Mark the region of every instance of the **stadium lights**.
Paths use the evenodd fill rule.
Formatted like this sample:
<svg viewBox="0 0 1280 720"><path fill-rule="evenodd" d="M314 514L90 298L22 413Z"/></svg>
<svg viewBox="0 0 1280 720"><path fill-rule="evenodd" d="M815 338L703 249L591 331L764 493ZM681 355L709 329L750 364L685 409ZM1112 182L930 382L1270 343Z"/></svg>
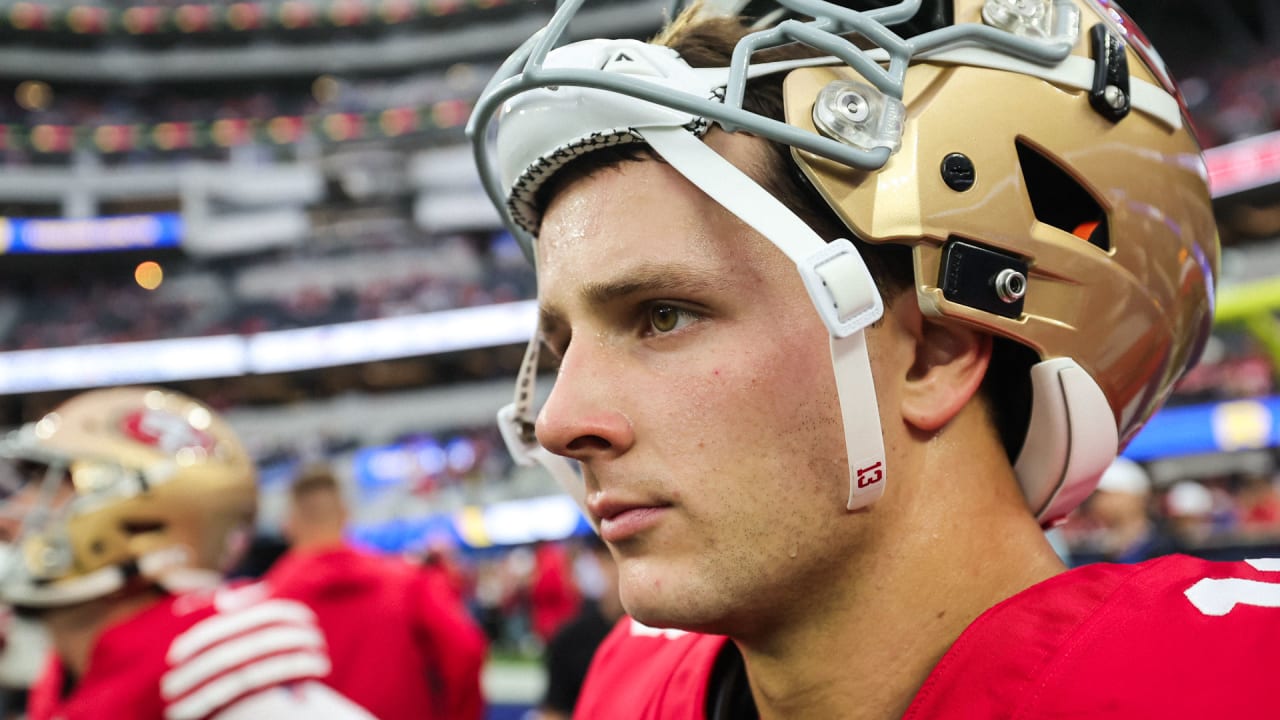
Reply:
<svg viewBox="0 0 1280 720"><path fill-rule="evenodd" d="M254 334L250 336L230 335L18 351L0 353L0 395L140 383L149 383L286 372L491 347L525 342L533 330L536 310L535 301L522 301L391 318Z"/></svg>

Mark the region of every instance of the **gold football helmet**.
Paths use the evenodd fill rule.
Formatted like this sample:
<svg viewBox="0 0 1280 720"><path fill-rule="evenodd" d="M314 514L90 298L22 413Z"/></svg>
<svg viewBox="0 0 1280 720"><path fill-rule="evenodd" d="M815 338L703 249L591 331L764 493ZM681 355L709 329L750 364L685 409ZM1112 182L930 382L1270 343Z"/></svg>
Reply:
<svg viewBox="0 0 1280 720"><path fill-rule="evenodd" d="M468 128L487 191L532 259L546 181L576 156L624 143L641 143L792 258L828 330L844 421L850 476L849 509L873 504L890 478L876 415L865 411L876 400L861 332L882 313L881 298L850 238L820 238L796 214L697 139L711 126L747 132L788 147L800 172L863 247L893 243L911 248L914 292L924 313L981 328L1033 359L1009 369L1008 387L1023 385L1030 400L1008 444L1029 509L1047 526L1062 518L1092 491L1104 469L1167 397L1178 378L1195 362L1211 328L1219 250L1204 161L1180 96L1161 59L1132 21L1110 0L777 0L789 18L744 34L722 67L695 67L671 47L631 40L592 40L562 44L570 19L584 0L565 0L550 23L508 59L480 99ZM573 488L574 475L534 443L530 384L537 347L532 346L514 403L499 418L518 462L541 461ZM743 101L763 78L782 78L782 112L776 114Z"/></svg>
<svg viewBox="0 0 1280 720"><path fill-rule="evenodd" d="M35 608L65 606L105 596L123 588L138 575L169 589L212 571L221 575L238 557L256 510L256 474L254 464L230 426L206 406L177 392L156 388L134 387L90 391L74 397L40 419L12 433L0 446L0 453L10 464L2 526L11 544L8 566L0 580L0 599L15 606Z"/></svg>

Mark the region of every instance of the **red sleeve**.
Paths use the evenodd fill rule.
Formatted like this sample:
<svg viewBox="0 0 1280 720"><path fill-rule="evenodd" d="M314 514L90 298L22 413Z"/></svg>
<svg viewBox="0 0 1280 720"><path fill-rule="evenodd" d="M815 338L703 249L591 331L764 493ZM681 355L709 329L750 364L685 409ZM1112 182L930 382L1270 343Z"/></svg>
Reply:
<svg viewBox="0 0 1280 720"><path fill-rule="evenodd" d="M470 616L452 588L439 573L420 572L414 585L417 598L418 640L427 661L434 693L440 700L441 717L451 720L480 720L484 714L484 703L481 685L481 673L487 650L487 642L481 629Z"/></svg>

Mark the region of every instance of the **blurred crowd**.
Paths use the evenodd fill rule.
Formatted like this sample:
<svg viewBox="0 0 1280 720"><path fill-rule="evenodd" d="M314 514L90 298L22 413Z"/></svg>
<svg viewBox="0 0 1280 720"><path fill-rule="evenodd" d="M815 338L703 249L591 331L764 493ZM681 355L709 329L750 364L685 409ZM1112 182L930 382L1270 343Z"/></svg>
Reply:
<svg viewBox="0 0 1280 720"><path fill-rule="evenodd" d="M15 83L0 84L0 123L90 126L168 122L210 122L221 119L263 119L328 112L360 113L397 107L429 105L440 100L471 96L479 91L482 79L488 76L488 69L462 64L443 72L423 72L385 77L366 77L346 79L328 75L300 80L209 82L153 86L124 85L107 94L92 86Z"/></svg>
<svg viewBox="0 0 1280 720"><path fill-rule="evenodd" d="M1222 559L1233 559L1272 554L1280 545L1280 474L1236 473L1182 479L1156 486L1144 466L1121 457L1104 475L1097 491L1079 508L1062 529L1075 564L1098 561L1135 563L1153 557L1177 552Z"/></svg>
<svg viewBox="0 0 1280 720"><path fill-rule="evenodd" d="M0 84L0 123L20 127L50 125L83 128L110 126L150 127L164 123L207 125L219 120L265 121L274 118L304 118L332 113L371 113L393 108L421 108L446 100L468 100L476 96L491 69L460 62L444 70L389 77L340 77L327 75L288 81L250 81L186 83L174 86L122 85L105 94L99 88L27 82ZM1280 129L1280 56L1266 49L1244 62L1206 61L1180 83L1198 135L1207 148ZM3 147L5 165L23 165L39 159L19 143L7 143ZM165 154L142 145L116 156L113 161L153 162ZM221 151L216 147L205 147L205 151Z"/></svg>
<svg viewBox="0 0 1280 720"><path fill-rule="evenodd" d="M95 274L59 276L39 288L39 297L19 286L0 291L0 351L229 334L249 335L260 332L383 318L513 301L532 297L532 275L527 269L507 270L493 261L490 236L440 238L421 250L352 249L337 255L322 255L307 246L270 255L239 259L214 266L176 260L161 287L152 292L139 287L127 271L114 279Z"/></svg>
<svg viewBox="0 0 1280 720"><path fill-rule="evenodd" d="M1250 62L1234 63L1206 61L1206 65L1197 76L1184 79L1182 89L1195 123L1197 134L1206 147L1217 146L1272 131L1280 128L1280 55L1273 50L1257 54Z"/></svg>
<svg viewBox="0 0 1280 720"><path fill-rule="evenodd" d="M1256 338L1239 328L1219 326L1210 339L1198 364L1180 380L1170 401L1171 405L1208 402L1269 396L1274 390L1275 367L1266 350Z"/></svg>

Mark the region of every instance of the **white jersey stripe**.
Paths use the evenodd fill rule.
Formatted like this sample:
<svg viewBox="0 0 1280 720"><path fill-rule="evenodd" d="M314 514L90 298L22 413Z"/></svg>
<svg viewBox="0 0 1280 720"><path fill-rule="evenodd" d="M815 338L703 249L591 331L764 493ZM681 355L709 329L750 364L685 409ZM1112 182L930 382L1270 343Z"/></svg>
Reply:
<svg viewBox="0 0 1280 720"><path fill-rule="evenodd" d="M294 625L274 625L248 632L189 657L182 663L175 666L164 675L161 682L162 696L167 700L171 700L222 674L256 659L289 651L315 651L323 654L325 646L323 637L317 628Z"/></svg>
<svg viewBox="0 0 1280 720"><path fill-rule="evenodd" d="M196 624L174 640L170 647L167 658L171 665L181 665L186 659L208 647L259 626L274 624L303 625L310 626L317 622L314 613L302 604L287 600L268 600L236 611L213 616Z"/></svg>
<svg viewBox="0 0 1280 720"><path fill-rule="evenodd" d="M1280 558L1255 558L1251 559L1246 559L1245 562L1260 571L1280 572Z"/></svg>
<svg viewBox="0 0 1280 720"><path fill-rule="evenodd" d="M277 686L290 681L310 679L326 675L330 669L329 660L325 655L310 651L300 651L289 654L273 656L249 664L221 676L165 708L165 720L199 720L223 709L228 703Z"/></svg>
<svg viewBox="0 0 1280 720"><path fill-rule="evenodd" d="M318 682L305 682L289 688L277 688L258 693L237 701L218 712L213 720L377 720L360 706Z"/></svg>

